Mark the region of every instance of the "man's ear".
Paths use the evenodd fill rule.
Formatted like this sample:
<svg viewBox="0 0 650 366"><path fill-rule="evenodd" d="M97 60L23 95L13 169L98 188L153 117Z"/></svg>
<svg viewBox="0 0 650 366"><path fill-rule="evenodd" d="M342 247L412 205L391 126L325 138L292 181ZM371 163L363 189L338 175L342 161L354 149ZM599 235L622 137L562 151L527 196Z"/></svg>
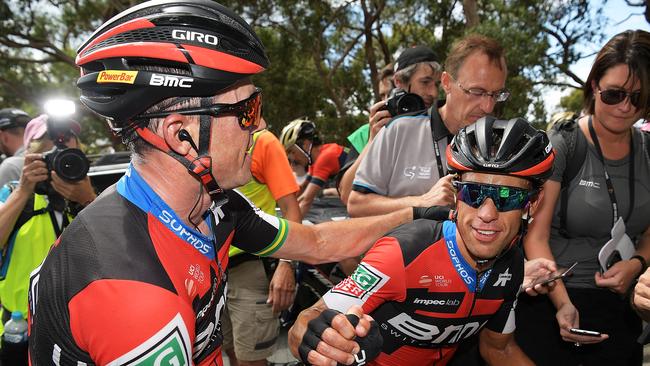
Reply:
<svg viewBox="0 0 650 366"><path fill-rule="evenodd" d="M451 75L450 75L445 71L443 71L440 78L441 84L446 95L450 93L451 85Z"/></svg>
<svg viewBox="0 0 650 366"><path fill-rule="evenodd" d="M528 204L524 214L525 216L529 211L531 217L535 217L534 216L542 201L544 197L544 190L540 189L537 194L533 197L532 197L530 202Z"/></svg>
<svg viewBox="0 0 650 366"><path fill-rule="evenodd" d="M179 132L184 129L188 131L193 141L198 141L198 136L196 124L191 122L193 121L184 116L176 113L172 113L163 120L161 128L162 130L163 138L170 149L179 154L185 156L191 153L197 154L199 152L193 152L193 149L189 141L184 141L179 138Z"/></svg>
<svg viewBox="0 0 650 366"><path fill-rule="evenodd" d="M392 78L392 83L394 87L395 88L404 89L404 85L402 85L401 81L395 76L397 75L393 75Z"/></svg>

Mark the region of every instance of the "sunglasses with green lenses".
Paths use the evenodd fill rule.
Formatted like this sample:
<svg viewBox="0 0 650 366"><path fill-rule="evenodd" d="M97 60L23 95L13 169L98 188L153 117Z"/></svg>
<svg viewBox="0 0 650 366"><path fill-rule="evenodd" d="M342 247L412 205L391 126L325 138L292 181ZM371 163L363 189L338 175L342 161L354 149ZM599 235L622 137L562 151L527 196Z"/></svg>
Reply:
<svg viewBox="0 0 650 366"><path fill-rule="evenodd" d="M470 182L461 182L457 181L453 183L458 193L458 199L463 202L474 208L479 208L487 198L492 199L498 211L502 212L525 208L533 196L537 194L537 191L532 191L527 189L507 186L486 184Z"/></svg>

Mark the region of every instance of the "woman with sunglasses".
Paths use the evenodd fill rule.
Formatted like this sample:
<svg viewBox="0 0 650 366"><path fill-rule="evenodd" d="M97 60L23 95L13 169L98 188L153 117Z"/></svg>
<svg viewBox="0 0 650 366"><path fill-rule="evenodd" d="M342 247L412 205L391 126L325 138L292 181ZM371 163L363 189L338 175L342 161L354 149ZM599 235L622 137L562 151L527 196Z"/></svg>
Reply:
<svg viewBox="0 0 650 366"><path fill-rule="evenodd" d="M641 329L641 322L630 307L627 295L636 278L646 269L646 262L650 257L650 167L646 146L650 140L634 127L635 121L650 116L650 33L638 30L623 32L613 37L599 52L584 87L584 115L577 120L577 139L585 139L588 145L584 163L577 174L567 185L566 225L561 224L559 199L563 188L563 174L571 159L569 143L561 134L552 135L551 139L557 155L553 175L544 187L545 196L525 242L527 258L555 258L559 266L568 266L577 261L573 275L565 278L550 293L548 298L521 298L517 308L517 340L527 354L539 365L642 365L642 348L636 341ZM612 227L617 221L624 226L626 234L635 245L633 256L613 261L603 267L598 259L599 251L610 240ZM571 328L579 328L600 332L600 335L585 335Z"/></svg>

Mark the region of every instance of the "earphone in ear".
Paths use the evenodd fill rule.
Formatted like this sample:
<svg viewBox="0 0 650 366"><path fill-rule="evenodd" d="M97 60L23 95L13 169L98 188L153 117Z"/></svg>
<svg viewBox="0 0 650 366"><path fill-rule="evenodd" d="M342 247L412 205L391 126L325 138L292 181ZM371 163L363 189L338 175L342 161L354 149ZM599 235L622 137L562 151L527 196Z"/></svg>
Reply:
<svg viewBox="0 0 650 366"><path fill-rule="evenodd" d="M451 210L450 211L450 220L455 223L456 222L457 222L458 211L453 209Z"/></svg>
<svg viewBox="0 0 650 366"><path fill-rule="evenodd" d="M198 153L198 149L192 138L187 130L183 129L181 129L178 134L180 140L189 142L192 148Z"/></svg>

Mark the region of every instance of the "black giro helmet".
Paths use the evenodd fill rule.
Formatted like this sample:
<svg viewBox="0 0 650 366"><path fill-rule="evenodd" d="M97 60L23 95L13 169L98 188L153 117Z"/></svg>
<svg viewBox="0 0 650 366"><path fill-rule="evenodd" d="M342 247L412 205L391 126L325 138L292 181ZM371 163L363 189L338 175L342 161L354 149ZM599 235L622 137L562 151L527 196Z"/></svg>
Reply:
<svg viewBox="0 0 650 366"><path fill-rule="evenodd" d="M0 130L6 130L11 128L20 127L26 127L27 124L31 119L27 113L19 109L13 108L5 108L0 110Z"/></svg>
<svg viewBox="0 0 650 366"><path fill-rule="evenodd" d="M212 96L229 87L245 77L264 71L269 64L263 45L249 24L229 9L211 0L152 0L123 11L102 25L78 50L76 64L81 67L81 76L77 84L81 91L81 102L93 111L109 119L110 128L119 135L123 129L137 127L130 120L157 103L169 97L201 97ZM151 67L168 67L182 70L178 72L154 72Z"/></svg>
<svg viewBox="0 0 650 366"><path fill-rule="evenodd" d="M541 186L552 173L553 169L554 153L551 144L545 132L534 129L526 120L519 118L504 120L499 120L491 116L486 116L460 130L446 150L447 163L450 173L460 173L469 171L500 174L517 176L531 180L537 186Z"/></svg>

